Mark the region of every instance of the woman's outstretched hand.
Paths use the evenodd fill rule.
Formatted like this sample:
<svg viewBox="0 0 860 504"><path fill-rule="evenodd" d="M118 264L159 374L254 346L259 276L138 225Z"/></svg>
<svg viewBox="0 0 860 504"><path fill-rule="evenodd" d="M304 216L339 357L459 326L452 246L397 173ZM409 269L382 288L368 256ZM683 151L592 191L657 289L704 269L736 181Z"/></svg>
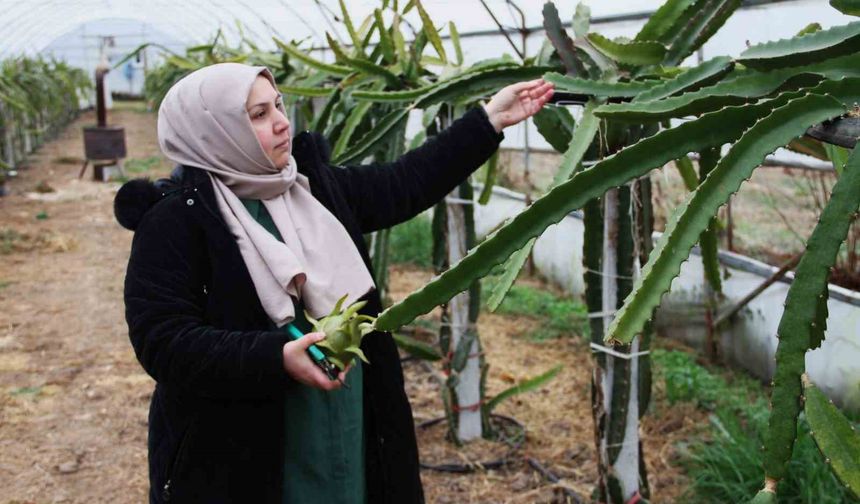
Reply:
<svg viewBox="0 0 860 504"><path fill-rule="evenodd" d="M546 82L542 79L516 83L503 88L495 94L485 108L490 121L497 132L501 132L505 127L513 125L537 113L552 96L554 91L554 84Z"/></svg>

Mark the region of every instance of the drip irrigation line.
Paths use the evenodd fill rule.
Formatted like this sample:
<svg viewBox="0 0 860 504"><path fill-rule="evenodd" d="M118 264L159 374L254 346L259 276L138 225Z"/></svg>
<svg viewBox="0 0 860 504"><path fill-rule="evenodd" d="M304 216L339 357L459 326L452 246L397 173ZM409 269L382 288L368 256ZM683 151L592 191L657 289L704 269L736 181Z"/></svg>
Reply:
<svg viewBox="0 0 860 504"><path fill-rule="evenodd" d="M523 445L525 438L525 426L512 417L498 414L490 413L489 418L500 420L516 427L522 435L517 436L513 443L509 444L510 448L507 453L497 459L483 462L465 463L452 463L430 464L420 461L419 464L422 469L432 470L442 472L463 474L475 472L479 470L497 469L507 465L513 461L512 457ZM423 430L446 421L446 417L442 416L425 421L416 425L416 429ZM506 439L501 441L507 444Z"/></svg>
<svg viewBox="0 0 860 504"><path fill-rule="evenodd" d="M534 457L526 457L526 461L530 467L540 474L546 479L552 483L557 484L566 497L570 498L573 503L578 504L585 504L585 501L582 496L570 488L560 484L561 479L548 469L541 464Z"/></svg>

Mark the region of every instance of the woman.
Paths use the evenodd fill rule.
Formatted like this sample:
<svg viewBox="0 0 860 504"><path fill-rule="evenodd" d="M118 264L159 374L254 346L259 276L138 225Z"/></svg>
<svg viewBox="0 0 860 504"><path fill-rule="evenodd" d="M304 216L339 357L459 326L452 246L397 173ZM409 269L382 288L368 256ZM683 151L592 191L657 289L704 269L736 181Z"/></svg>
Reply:
<svg viewBox="0 0 860 504"><path fill-rule="evenodd" d="M180 165L170 179L128 181L116 195L115 213L120 224L135 231L125 283L126 318L136 357L156 382L149 414L150 502L261 503L265 502L410 503L423 501L414 430L397 351L390 334L376 332L366 335L361 346L371 364L351 367L339 376L350 388L328 379L306 354L306 349L325 335L311 332L294 342L285 330L290 321L307 333L304 308L314 317L326 315L340 296L349 294L348 302L367 300L362 312L376 317L383 308L369 272L370 262L362 235L406 221L442 199L496 151L504 128L536 113L552 95L552 86L540 80L512 85L498 92L485 107L476 107L428 142L390 164L340 167L330 165L328 145L320 135L304 132L294 138L271 73L265 68L225 62L190 73L171 88L159 109L158 141L166 156Z"/></svg>

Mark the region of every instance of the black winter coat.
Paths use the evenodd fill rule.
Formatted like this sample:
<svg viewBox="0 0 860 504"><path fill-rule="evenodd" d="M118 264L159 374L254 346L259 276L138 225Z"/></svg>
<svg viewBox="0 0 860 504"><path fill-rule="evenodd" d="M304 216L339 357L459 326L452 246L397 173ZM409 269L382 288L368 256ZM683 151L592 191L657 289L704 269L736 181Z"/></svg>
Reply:
<svg viewBox="0 0 860 504"><path fill-rule="evenodd" d="M179 167L170 178L152 183L142 178L124 184L115 198L115 213L120 224L135 231L124 287L128 332L138 360L156 382L150 405L148 446L151 503L277 503L281 502L284 413L283 390L290 379L282 367L282 347L288 340L284 333L271 329L233 235L222 220L208 175L196 167ZM474 108L447 129L391 164L341 167L329 165L328 147L322 136L304 132L295 137L293 151L300 172L308 177L312 194L344 225L369 269L370 261L362 234L400 224L436 204L495 152L503 135L496 133L482 108ZM361 346L372 365L364 365L364 414L367 439L366 472L369 503L401 504L423 502L414 427L396 346L389 333L374 332L365 337ZM363 296L369 303L360 311L376 317L382 308L377 290Z"/></svg>

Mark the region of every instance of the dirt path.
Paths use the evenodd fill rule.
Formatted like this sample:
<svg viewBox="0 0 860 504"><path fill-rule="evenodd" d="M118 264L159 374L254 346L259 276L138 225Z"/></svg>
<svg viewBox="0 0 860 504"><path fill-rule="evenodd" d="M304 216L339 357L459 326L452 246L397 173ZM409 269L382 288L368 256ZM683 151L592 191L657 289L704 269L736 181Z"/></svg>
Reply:
<svg viewBox="0 0 860 504"><path fill-rule="evenodd" d="M94 122L93 114L85 114L58 138L42 147L31 159L30 166L11 182L11 195L0 199L0 227L5 230L5 255L0 256L0 395L0 483L5 499L39 502L144 502L146 493L146 431L148 402L153 382L137 364L128 339L123 314L122 285L132 234L118 226L112 215L112 199L118 185L90 182L90 170L82 181L77 179L80 165L67 162L83 155L81 126ZM158 152L152 133L155 127L154 115L119 111L111 115L111 121L126 126L130 158L144 158ZM43 180L56 190L49 193L30 192ZM36 218L43 211L48 218Z"/></svg>
<svg viewBox="0 0 860 504"><path fill-rule="evenodd" d="M122 285L132 234L119 226L113 218L112 201L118 185L76 179L80 165L69 159L82 157L82 125L94 122L93 114L85 114L58 138L42 147L31 159L31 166L10 183L11 194L0 199L0 490L0 503L138 503L147 501L146 434L148 405L153 383L137 363L128 340L123 314ZM485 315L479 327L491 367L487 385L491 394L563 362L566 368L554 383L540 391L505 402L498 410L524 422L529 430L524 452L552 467L568 485L587 497L595 476L588 385L590 366L587 349L578 339L539 344L521 338L534 323L531 319ZM422 473L429 502L553 502L560 493L530 472L520 455L508 469L468 475ZM681 489L682 477L670 464L673 443L691 430L699 414L679 408L658 408L643 428L653 488L661 496L653 502L671 502ZM169 165L152 157L159 155L155 139L155 116L131 110L114 110L109 120L126 127L130 159L149 159L156 166L150 175L164 175ZM437 387L426 369L416 364L405 364L406 379L417 422L435 417L442 411ZM396 266L392 274L392 295L398 299L430 278L430 272ZM422 455L439 450L429 434L421 434ZM33 192L43 180L56 191L44 193Z"/></svg>

